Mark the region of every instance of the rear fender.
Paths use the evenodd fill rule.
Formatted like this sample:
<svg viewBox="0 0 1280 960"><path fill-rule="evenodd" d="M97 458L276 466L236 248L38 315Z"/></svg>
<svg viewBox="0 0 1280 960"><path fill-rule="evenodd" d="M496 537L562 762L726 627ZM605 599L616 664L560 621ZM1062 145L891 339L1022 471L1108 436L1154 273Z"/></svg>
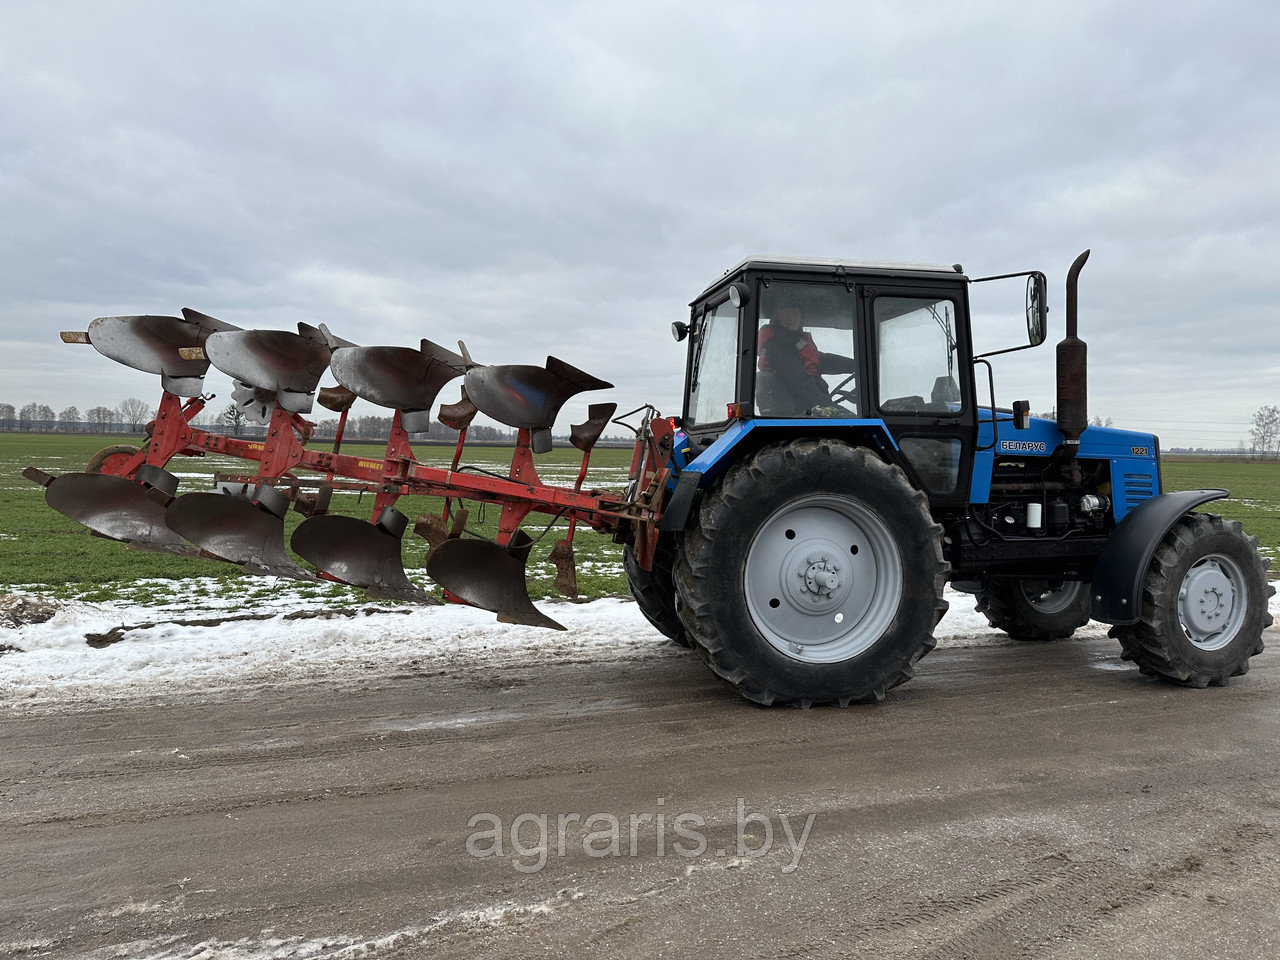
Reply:
<svg viewBox="0 0 1280 960"><path fill-rule="evenodd" d="M805 436L838 438L855 445L868 446L895 454L898 448L884 422L879 419L757 419L745 421L735 421L714 442L688 463L680 473L674 490L664 510L658 527L663 533L683 530L701 493L715 482L727 469L746 455L772 442Z"/></svg>
<svg viewBox="0 0 1280 960"><path fill-rule="evenodd" d="M1091 592L1091 619L1118 625L1133 624L1141 618L1141 591L1144 578L1158 544L1181 517L1201 504L1229 496L1229 491L1222 489L1203 489L1161 494L1143 501L1127 513L1103 549L1095 567Z"/></svg>

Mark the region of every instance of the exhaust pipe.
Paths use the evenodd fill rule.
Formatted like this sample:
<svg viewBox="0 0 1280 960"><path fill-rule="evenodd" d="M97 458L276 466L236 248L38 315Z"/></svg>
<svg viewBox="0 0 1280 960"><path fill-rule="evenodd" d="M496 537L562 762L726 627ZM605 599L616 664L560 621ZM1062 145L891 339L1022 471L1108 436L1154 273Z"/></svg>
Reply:
<svg viewBox="0 0 1280 960"><path fill-rule="evenodd" d="M1063 434L1064 440L1057 453L1067 459L1074 457L1078 449L1080 437L1088 425L1087 416L1087 344L1077 336L1077 286L1079 274L1090 254L1088 248L1077 257L1069 269L1066 281L1066 336L1056 347L1057 409L1057 428Z"/></svg>

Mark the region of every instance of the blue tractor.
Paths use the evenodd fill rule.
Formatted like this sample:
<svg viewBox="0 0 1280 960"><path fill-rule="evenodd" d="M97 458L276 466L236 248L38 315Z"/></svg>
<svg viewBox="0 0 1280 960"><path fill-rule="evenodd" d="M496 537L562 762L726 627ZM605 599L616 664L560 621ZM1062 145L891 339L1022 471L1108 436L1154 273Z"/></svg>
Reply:
<svg viewBox="0 0 1280 960"><path fill-rule="evenodd" d="M1194 508L1229 494L1221 489L1165 492L1158 440L1154 434L1087 425L1086 347L1076 334L1076 287L1086 250L1067 273L1065 339L1057 346L1057 421L1030 417L1026 401L997 407L989 358L973 354L968 294L970 283L1026 276L1027 349L1042 344L1046 334L1046 279L1040 271L971 279L957 266L759 257L735 265L692 301L689 322L672 325L676 338L688 344L685 395L671 454L672 477L657 532L623 549L630 587L646 617L671 640L692 647L714 672L752 701L800 705L876 701L913 675L915 663L935 646L933 631L947 608L944 586L972 593L991 625L1022 641L1063 639L1091 619L1114 625L1111 634L1142 672L1190 686L1225 684L1262 651L1271 587L1255 541L1237 523Z"/></svg>

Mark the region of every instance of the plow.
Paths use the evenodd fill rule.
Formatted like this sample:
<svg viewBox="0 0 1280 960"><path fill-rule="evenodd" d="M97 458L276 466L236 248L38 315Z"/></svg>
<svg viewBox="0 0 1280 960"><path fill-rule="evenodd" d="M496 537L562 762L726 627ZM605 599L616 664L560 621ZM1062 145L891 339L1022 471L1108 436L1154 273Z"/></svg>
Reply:
<svg viewBox="0 0 1280 960"><path fill-rule="evenodd" d="M613 386L551 356L544 366L478 364L460 342L457 353L423 338L418 348L359 345L334 335L327 327L298 324L298 332L244 329L186 308L180 316L100 317L83 332L63 332L63 342L89 345L112 360L161 377L162 396L142 448L108 447L84 471L54 476L31 466L23 475L44 487L47 505L99 536L121 541L129 548L234 563L246 574L349 584L373 599L429 604L441 602L409 578L403 562L403 539L410 534L427 540L426 572L448 600L492 611L503 622L564 629L531 602L525 569L534 539L523 526L532 513L550 517L543 532L566 520L567 532L550 550L559 592L577 598L574 535L580 525L641 544L641 552L653 555L675 426L648 407L633 411L635 442L627 494L583 489L593 449L617 412L613 403L590 404L586 421L571 426L569 439L582 458L573 487L546 483L538 476L535 455L552 450L552 429L566 401L579 394ZM264 437L252 440L206 431L192 423L213 397L202 392L210 366L233 379L232 400L248 421L264 425ZM467 467L464 459L468 428L479 413L517 430L507 476ZM349 412L358 398L395 411L381 457L343 453L342 440ZM440 392L454 380L462 381L458 401L439 405L438 420L458 433L449 467L423 464L414 454L410 434L426 432ZM245 470L218 474L212 491L179 492L179 478L167 468L175 458L216 454L245 460ZM313 449L314 423L306 418L315 403L339 415L332 450ZM371 494L373 507L367 520L329 511L335 491ZM500 507L497 536L485 537L468 526L469 503ZM396 507L402 496L442 497L441 512L411 518ZM291 508L304 516L285 545L285 518ZM337 384L319 386L327 370Z"/></svg>
<svg viewBox="0 0 1280 960"><path fill-rule="evenodd" d="M1262 650L1272 588L1256 541L1235 522L1201 510L1228 490L1164 490L1159 439L1154 433L1089 425L1085 343L1077 334L1077 282L1089 250L1066 272L1066 337L1057 345L1055 417L1031 417L1027 399L1000 407L990 357L1041 346L1047 333L1046 276L1035 270L971 278L957 265L750 257L716 277L671 329L686 351L681 414L664 418L648 405L619 418L612 403L593 403L567 434L582 460L573 486L543 482L536 458L552 449L555 423L569 399L612 386L554 356L541 365L487 365L424 338L415 347L359 345L317 325L299 324L297 331L247 330L189 309L176 316L107 317L61 337L161 379L163 394L144 446L103 449L83 471L56 476L28 467L52 509L129 548L225 561L249 574L349 584L372 598L414 603L440 602L405 572L403 542L410 534L427 540L425 571L445 599L493 612L504 622L560 628L530 597L525 573L534 542L563 528L549 555L561 594L577 596L574 535L585 526L620 543L630 591L646 620L752 702L802 706L877 701L914 674L948 605L944 587L970 593L993 628L1016 640L1060 641L1090 620L1102 621L1140 672L1191 687L1226 684ZM1025 280L1026 343L983 354L974 351L968 292L976 283ZM628 426L635 434L628 485L621 491L583 489L593 449L610 423ZM232 378L235 408L266 431L259 441L204 431L193 422L211 398L202 391L210 366ZM467 432L480 414L517 431L510 467L501 475L465 463ZM356 399L394 411L381 457L345 454L341 437ZM180 493L172 459L209 453L240 459L245 469L215 475L215 489ZM448 467L423 463L411 440L432 426L432 415L458 435ZM332 449L317 449L310 414L316 402L339 415ZM339 492L372 495L367 519L329 510ZM441 508L412 519L397 506L401 497L440 497ZM476 504L499 509L496 534L485 536L468 521ZM284 521L291 509L303 515L286 546ZM458 400L441 403L441 393L457 380ZM531 515L546 525L530 535Z"/></svg>

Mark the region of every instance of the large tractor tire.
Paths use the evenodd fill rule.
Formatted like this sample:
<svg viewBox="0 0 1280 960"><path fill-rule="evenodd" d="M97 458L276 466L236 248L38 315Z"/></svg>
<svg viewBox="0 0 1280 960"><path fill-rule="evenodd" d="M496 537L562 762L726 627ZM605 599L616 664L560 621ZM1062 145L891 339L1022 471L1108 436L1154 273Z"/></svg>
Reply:
<svg viewBox="0 0 1280 960"><path fill-rule="evenodd" d="M661 633L677 645L688 648L690 644L676 611L675 587L672 578L675 559L674 536L665 533L659 538L651 570L647 571L640 567L630 543L623 548L623 563L629 589L644 617Z"/></svg>
<svg viewBox="0 0 1280 960"><path fill-rule="evenodd" d="M695 521L679 540L674 578L679 616L698 655L745 698L765 705L867 702L882 700L887 690L913 677L913 665L936 645L932 632L948 606L941 596L949 569L941 553L941 527L930 518L925 495L911 486L903 472L865 449L826 439L792 441L763 448L728 471L718 487L704 497Z"/></svg>
<svg viewBox="0 0 1280 960"><path fill-rule="evenodd" d="M1263 652L1262 631L1274 621L1268 610L1268 598L1276 591L1267 581L1266 565L1258 554L1256 539L1245 534L1239 523L1211 514L1192 513L1181 518L1158 545L1143 582L1141 622L1113 628L1109 634L1122 644L1122 658L1133 661L1143 673L1193 687L1226 684L1231 677L1246 674L1251 657Z"/></svg>
<svg viewBox="0 0 1280 960"><path fill-rule="evenodd" d="M1090 619L1090 599L1087 586L1078 581L1015 580L985 581L977 593L976 607L994 628L1001 630L1015 640L1041 642L1068 638Z"/></svg>

